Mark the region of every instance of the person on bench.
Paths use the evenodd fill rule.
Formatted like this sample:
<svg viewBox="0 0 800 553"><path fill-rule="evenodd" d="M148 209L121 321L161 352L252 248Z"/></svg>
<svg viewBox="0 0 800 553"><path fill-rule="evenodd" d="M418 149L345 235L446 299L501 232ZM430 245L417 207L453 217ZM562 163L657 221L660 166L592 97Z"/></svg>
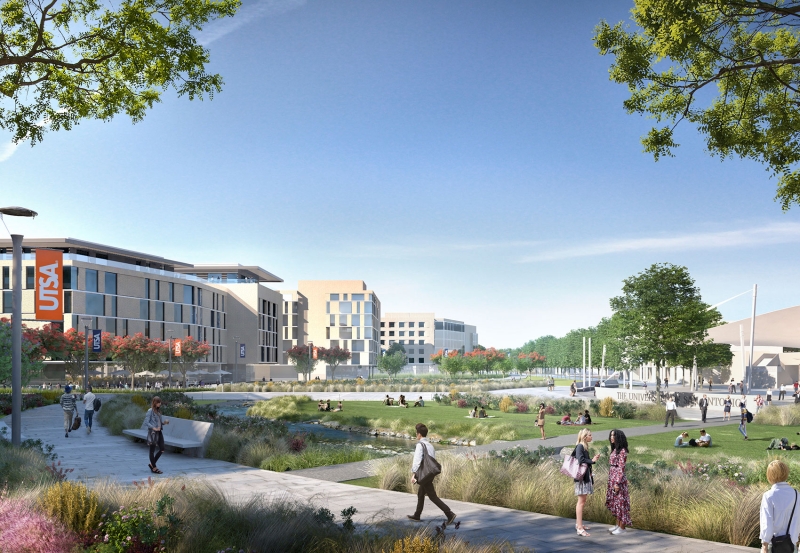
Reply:
<svg viewBox="0 0 800 553"><path fill-rule="evenodd" d="M689 447L689 436L688 432L683 431L675 440L674 447Z"/></svg>

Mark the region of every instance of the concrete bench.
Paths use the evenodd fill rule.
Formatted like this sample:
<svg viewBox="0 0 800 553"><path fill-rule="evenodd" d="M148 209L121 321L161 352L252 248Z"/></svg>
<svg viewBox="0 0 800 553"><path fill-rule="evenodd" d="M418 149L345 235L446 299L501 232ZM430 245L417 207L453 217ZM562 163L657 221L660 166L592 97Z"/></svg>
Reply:
<svg viewBox="0 0 800 553"><path fill-rule="evenodd" d="M189 420L172 417L168 417L169 424L163 426L162 431L165 445L183 449L185 453L197 457L203 457L207 448L214 427L213 423ZM144 421L140 429L129 429L123 430L123 434L146 441L148 430Z"/></svg>

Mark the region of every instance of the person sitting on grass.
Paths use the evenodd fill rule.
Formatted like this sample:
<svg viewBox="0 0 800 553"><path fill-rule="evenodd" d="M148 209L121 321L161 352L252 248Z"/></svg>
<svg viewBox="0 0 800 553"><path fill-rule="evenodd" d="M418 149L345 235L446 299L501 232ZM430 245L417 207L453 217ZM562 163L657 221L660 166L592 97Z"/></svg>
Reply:
<svg viewBox="0 0 800 553"><path fill-rule="evenodd" d="M586 424L585 421L584 415L582 413L578 418L575 423L575 425L582 425Z"/></svg>
<svg viewBox="0 0 800 553"><path fill-rule="evenodd" d="M787 438L783 437L784 438L776 439L771 440L769 446L765 449L769 450L776 449L785 450L789 450L791 449Z"/></svg>
<svg viewBox="0 0 800 553"><path fill-rule="evenodd" d="M321 400L318 403L318 411L325 411L325 402Z"/></svg>
<svg viewBox="0 0 800 553"><path fill-rule="evenodd" d="M342 401L339 401L336 409L333 410L333 412L340 412L343 410L343 406Z"/></svg>
<svg viewBox="0 0 800 553"><path fill-rule="evenodd" d="M590 414L588 410L585 410L584 413L584 424L589 425L591 425L592 424L592 420Z"/></svg>
<svg viewBox="0 0 800 553"><path fill-rule="evenodd" d="M424 407L424 401L422 396L419 396L419 399L414 403L413 407Z"/></svg>
<svg viewBox="0 0 800 553"><path fill-rule="evenodd" d="M707 433L705 429L700 429L700 437L697 439L696 444L697 447L711 447L712 443L711 436Z"/></svg>
<svg viewBox="0 0 800 553"><path fill-rule="evenodd" d="M571 425L573 424L571 420L571 415L568 411L562 418L560 422L561 425Z"/></svg>
<svg viewBox="0 0 800 553"><path fill-rule="evenodd" d="M402 407L408 408L409 406L404 395L401 394L399 397L399 406Z"/></svg>
<svg viewBox="0 0 800 553"><path fill-rule="evenodd" d="M689 436L688 432L683 431L675 440L674 447L689 447Z"/></svg>
<svg viewBox="0 0 800 553"><path fill-rule="evenodd" d="M477 404L470 413L469 417L470 416L472 418L478 418L478 409Z"/></svg>
<svg viewBox="0 0 800 553"><path fill-rule="evenodd" d="M479 412L478 417L479 418L486 418L487 416L485 409L482 407Z"/></svg>
<svg viewBox="0 0 800 553"><path fill-rule="evenodd" d="M389 397L389 396L387 393L384 400L383 399L383 404L388 406L392 406L394 403L394 399Z"/></svg>

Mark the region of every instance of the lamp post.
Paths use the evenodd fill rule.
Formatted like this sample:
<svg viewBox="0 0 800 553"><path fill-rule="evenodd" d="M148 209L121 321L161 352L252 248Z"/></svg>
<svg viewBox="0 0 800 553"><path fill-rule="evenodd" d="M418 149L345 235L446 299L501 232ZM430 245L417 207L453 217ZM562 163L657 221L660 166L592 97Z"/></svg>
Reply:
<svg viewBox="0 0 800 553"><path fill-rule="evenodd" d="M235 344L234 371L232 377L232 383L233 383L237 373L238 369L238 359L240 354L239 349L239 344L240 336L234 336ZM222 382L222 375L220 375ZM224 389L224 382L223 384L223 391Z"/></svg>
<svg viewBox="0 0 800 553"><path fill-rule="evenodd" d="M22 247L23 235L11 234L13 251L12 272L12 402L12 445L21 446L22 380L21 376L22 348L22 287L21 283L22 253ZM0 220L3 215L26 217L36 217L37 212L21 207L6 207L0 209Z"/></svg>
<svg viewBox="0 0 800 553"><path fill-rule="evenodd" d="M84 378L83 393L85 394L88 389L88 381L89 359L89 330L93 320L91 317L80 317L80 320L84 327L85 339L85 348L84 371Z"/></svg>
<svg viewBox="0 0 800 553"><path fill-rule="evenodd" d="M173 332L171 331L167 334L169 334L169 361L168 384L168 388L171 388L172 363L173 345Z"/></svg>

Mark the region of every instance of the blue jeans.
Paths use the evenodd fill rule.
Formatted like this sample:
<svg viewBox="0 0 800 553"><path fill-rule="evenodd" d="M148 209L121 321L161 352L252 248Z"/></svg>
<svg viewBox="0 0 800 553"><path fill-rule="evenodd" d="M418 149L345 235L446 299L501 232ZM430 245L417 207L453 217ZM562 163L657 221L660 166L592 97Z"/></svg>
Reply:
<svg viewBox="0 0 800 553"><path fill-rule="evenodd" d="M739 427L738 428L741 434L746 438L748 437L746 431L746 426L744 423L740 423Z"/></svg>
<svg viewBox="0 0 800 553"><path fill-rule="evenodd" d="M88 409L84 411L84 415L85 423L88 428L92 428L92 422L93 418L94 410L88 410Z"/></svg>

